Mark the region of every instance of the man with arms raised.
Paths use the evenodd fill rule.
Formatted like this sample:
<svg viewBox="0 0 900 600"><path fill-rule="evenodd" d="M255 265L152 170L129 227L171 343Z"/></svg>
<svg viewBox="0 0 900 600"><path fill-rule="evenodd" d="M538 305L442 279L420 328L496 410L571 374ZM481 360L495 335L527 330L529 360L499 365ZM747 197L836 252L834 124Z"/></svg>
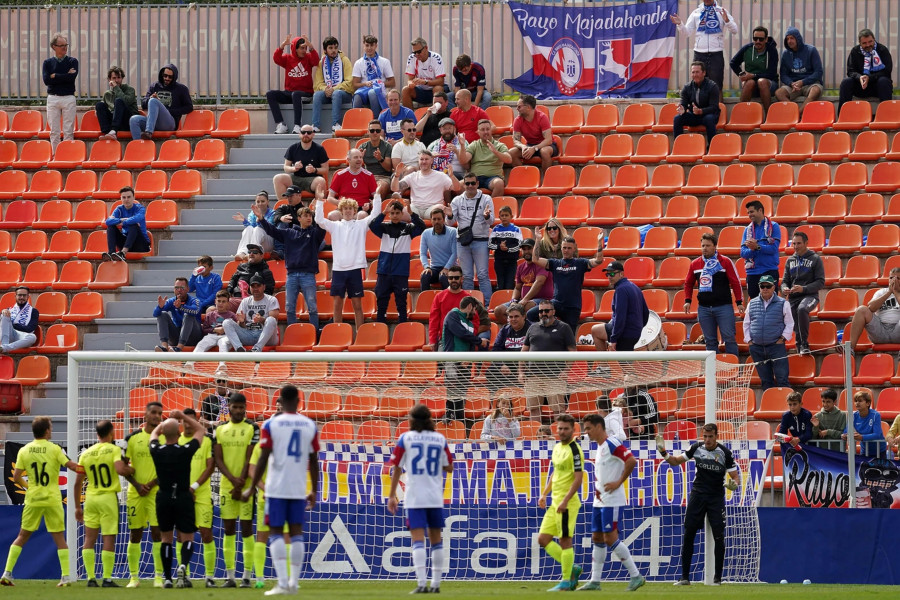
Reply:
<svg viewBox="0 0 900 600"><path fill-rule="evenodd" d="M462 186L451 170L446 173L432 170L433 154L426 150L422 150L418 156L418 171L413 171L401 178L399 166L395 171L391 183L392 192L401 192L410 189L410 212L415 212L423 219L428 218L433 207L438 204L443 204L445 191L450 190L457 193Z"/></svg>
<svg viewBox="0 0 900 600"><path fill-rule="evenodd" d="M212 451L212 436L206 433L206 429L197 419L196 411L192 408L183 409L183 415L191 419L183 419L184 432L178 439L178 444L185 446L194 438L199 428L203 434L199 448L192 457L190 475L190 488L194 504L195 526L200 533L207 588L216 587L213 577L216 564L216 550L212 527L213 519L213 509L210 479L216 467Z"/></svg>

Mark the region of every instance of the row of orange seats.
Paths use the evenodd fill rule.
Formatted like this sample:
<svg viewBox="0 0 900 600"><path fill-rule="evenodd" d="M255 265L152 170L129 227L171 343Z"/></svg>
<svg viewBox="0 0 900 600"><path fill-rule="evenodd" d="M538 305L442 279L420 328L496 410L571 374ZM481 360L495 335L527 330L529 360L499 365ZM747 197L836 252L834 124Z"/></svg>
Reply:
<svg viewBox="0 0 900 600"><path fill-rule="evenodd" d="M201 137L209 135L215 138L236 138L250 133L250 122L249 113L243 109L228 109L219 114L218 127L215 121L215 112L208 110L196 109L184 117L176 131L154 131L154 138L163 139L174 136L181 137ZM12 119L6 111L0 109L0 138L13 139L23 139L36 138L49 139L50 132L49 125L45 120L43 111L24 109L13 113ZM81 139L95 139L108 132L101 132L96 114L92 109L83 114L75 132L75 137ZM119 138L131 138L130 131L118 132Z"/></svg>
<svg viewBox="0 0 900 600"><path fill-rule="evenodd" d="M190 142L185 139L171 139L164 141L157 155L155 142L148 140L135 140L128 142L123 156L121 143L117 141L101 140L93 143L88 157L86 143L81 140L65 140L58 145L55 156L51 155L51 142L44 140L26 140L19 153L16 142L9 140L0 140L0 168L29 169L76 169L81 168L102 170L112 168L140 170L149 167L156 169L176 169L186 166L190 168L213 168L227 161L224 140L207 138L197 142L192 155Z"/></svg>
<svg viewBox="0 0 900 600"><path fill-rule="evenodd" d="M103 299L100 293L89 291L75 293L70 304L65 293L53 291L38 293L32 297L32 304L40 313L39 323L50 323L60 320L67 323L91 322L95 319L103 317L104 311ZM15 303L15 292L6 292L0 298L0 309L11 308ZM4 378L0 369L0 380Z"/></svg>
<svg viewBox="0 0 900 600"><path fill-rule="evenodd" d="M87 260L69 260L59 268L56 262L48 260L36 260L29 262L23 276L21 263L11 260L0 260L0 289L9 289L19 285L25 286L32 290L52 289L57 291L66 290L76 291L85 288L92 290L114 290L130 284L130 271L126 262L106 262L99 264L95 275L92 263ZM125 256L131 261L149 255L149 253L129 253ZM105 240L105 232L96 232L103 234ZM102 252L106 251L105 244Z"/></svg>
<svg viewBox="0 0 900 600"><path fill-rule="evenodd" d="M107 212L107 203L102 200L84 200L74 207L69 200L54 200L42 203L39 217L37 205L33 200L17 200L8 204L4 219L0 220L0 227L11 230L31 228L42 230L66 228L70 230L84 230L95 229L103 225L107 217L122 203L118 200L111 205ZM178 223L178 211L174 201L166 199L157 199L146 204L145 218L147 229L161 229ZM7 253L10 248L10 239L7 235L4 240L0 230L0 255Z"/></svg>
<svg viewBox="0 0 900 600"><path fill-rule="evenodd" d="M14 359L8 355L0 355L0 382L15 382L25 387L33 387L49 381L51 377L49 357L42 355L34 354L20 357L16 366Z"/></svg>
<svg viewBox="0 0 900 600"><path fill-rule="evenodd" d="M17 234L15 246L10 248L9 232L0 231L0 255L12 260L25 260L39 258L45 260L70 260L74 258L86 260L100 260L108 248L105 229L91 232L82 248L82 232L74 230L64 230L55 232L48 242L47 233L40 230L26 230ZM154 238L152 233L148 232L150 239L150 251L143 253L127 253L130 258L140 258L152 255L154 246ZM173 223L166 221L163 226Z"/></svg>
<svg viewBox="0 0 900 600"><path fill-rule="evenodd" d="M191 169L183 169L173 172L170 180L166 171L155 169L141 170L135 180L130 170L112 169L103 172L98 185L98 173L92 170L84 169L72 171L67 175L64 186L62 174L56 170L41 170L34 173L29 184L25 171L9 169L0 173L0 199L11 200L18 198L37 200L48 200L52 198L81 200L89 198L100 199L119 199L119 189L127 186L134 187L136 199L166 198L171 199L185 199L202 193L202 177L198 171Z"/></svg>

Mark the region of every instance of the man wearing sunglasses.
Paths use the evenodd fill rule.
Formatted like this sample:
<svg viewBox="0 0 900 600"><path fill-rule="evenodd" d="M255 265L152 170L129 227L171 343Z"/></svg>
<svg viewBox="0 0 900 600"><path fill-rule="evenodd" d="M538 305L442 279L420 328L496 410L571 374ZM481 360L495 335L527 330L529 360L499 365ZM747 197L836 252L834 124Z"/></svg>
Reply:
<svg viewBox="0 0 900 600"><path fill-rule="evenodd" d="M158 81L152 84L142 102L142 108L147 111L147 116L135 115L130 118L129 125L133 140L141 139L148 140L152 139L154 131L175 131L182 117L194 110L189 89L183 84L178 82L179 69L173 64L167 64L159 70Z"/></svg>
<svg viewBox="0 0 900 600"><path fill-rule="evenodd" d="M744 45L731 59L730 67L740 80L741 102L749 102L753 97L758 96L762 104L764 112L767 112L771 101L772 90L777 88L778 77L777 72L779 60L776 41L769 34L767 28L758 25L752 32L752 42Z"/></svg>
<svg viewBox="0 0 900 600"><path fill-rule="evenodd" d="M775 293L776 279L770 275L763 275L759 281L759 295L749 302L743 323L744 339L748 342L751 356L755 362L763 391L771 387L789 387L788 375L789 369L787 358L786 344L793 334L794 322L788 302Z"/></svg>
<svg viewBox="0 0 900 600"><path fill-rule="evenodd" d="M42 67L43 82L47 87L47 119L51 131L50 138L52 151L55 155L56 148L60 142L60 117L62 117L63 125L62 130L65 140L74 140L74 134L76 111L75 81L79 72L79 64L77 59L66 55L69 45L66 37L58 33L51 38L51 46L55 55L45 60Z"/></svg>
<svg viewBox="0 0 900 600"><path fill-rule="evenodd" d="M326 180L329 168L329 158L324 148L314 140L315 131L312 125L306 124L300 128L299 141L289 146L284 155L283 172L274 176L273 183L277 195L281 197L289 186L293 185L299 188L301 192L325 195L327 188Z"/></svg>
<svg viewBox="0 0 900 600"><path fill-rule="evenodd" d="M363 162L366 170L374 176L378 187L376 192L384 199L390 192L390 181L393 165L391 158L392 147L383 137L383 127L379 119L374 119L368 123L368 138L358 148L363 154Z"/></svg>
<svg viewBox="0 0 900 600"><path fill-rule="evenodd" d="M423 38L419 37L411 42L411 53L408 57L405 72L409 79L407 85L403 88L402 97L402 104L410 109L414 108L414 102L424 105L432 104L434 93L443 90L446 70L440 55L429 50L427 43Z"/></svg>

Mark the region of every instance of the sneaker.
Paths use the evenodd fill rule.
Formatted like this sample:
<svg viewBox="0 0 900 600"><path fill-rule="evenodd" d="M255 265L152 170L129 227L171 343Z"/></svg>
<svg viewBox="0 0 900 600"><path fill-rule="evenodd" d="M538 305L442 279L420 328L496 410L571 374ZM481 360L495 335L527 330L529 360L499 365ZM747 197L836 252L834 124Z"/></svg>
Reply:
<svg viewBox="0 0 900 600"><path fill-rule="evenodd" d="M162 587L166 589L170 589L174 588L174 584L172 580L170 579L166 579L163 584Z"/></svg>
<svg viewBox="0 0 900 600"><path fill-rule="evenodd" d="M290 595L293 593L289 589L280 587L276 585L277 586L263 593L266 596L286 595Z"/></svg>
<svg viewBox="0 0 900 600"><path fill-rule="evenodd" d="M257 353L262 352L262 349L255 346L251 348L251 352ZM248 582L250 581L248 580L243 580Z"/></svg>
<svg viewBox="0 0 900 600"><path fill-rule="evenodd" d="M608 377L611 375L611 371L609 367L602 364L597 366L587 374L591 377Z"/></svg>
<svg viewBox="0 0 900 600"><path fill-rule="evenodd" d="M111 256L112 260L126 262L126 256L125 252L120 250L120 251L111 254Z"/></svg>
<svg viewBox="0 0 900 600"><path fill-rule="evenodd" d="M140 136L142 140L151 140L153 137L153 132L147 131L143 131Z"/></svg>
<svg viewBox="0 0 900 600"><path fill-rule="evenodd" d="M106 262L114 260L113 257L113 253L105 252L103 252L101 256L102 260Z"/></svg>
<svg viewBox="0 0 900 600"><path fill-rule="evenodd" d="M439 594L440 592L440 587L431 587L429 593L435 594Z"/></svg>
<svg viewBox="0 0 900 600"><path fill-rule="evenodd" d="M721 577L714 577L713 581L711 585L715 586L719 586L722 584Z"/></svg>
<svg viewBox="0 0 900 600"><path fill-rule="evenodd" d="M578 565L574 565L572 569L571 577L570 579L571 589L575 589L578 584L578 580L583 572L583 568Z"/></svg>
<svg viewBox="0 0 900 600"><path fill-rule="evenodd" d="M86 586L89 588L95 588L99 587L99 584L98 584L96 579L89 579Z"/></svg>
<svg viewBox="0 0 900 600"><path fill-rule="evenodd" d="M598 582L590 581L575 590L578 591L601 591L601 584Z"/></svg>
<svg viewBox="0 0 900 600"><path fill-rule="evenodd" d="M284 134L288 133L288 129L286 125L283 123L278 123L275 128L274 134Z"/></svg>
<svg viewBox="0 0 900 600"><path fill-rule="evenodd" d="M11 587L15 585L13 577L11 573L7 571L3 573L2 577L0 577L0 585L5 586L9 586Z"/></svg>
<svg viewBox="0 0 900 600"><path fill-rule="evenodd" d="M192 585L187 578L185 565L179 565L176 572L176 587L179 588L192 587Z"/></svg>
<svg viewBox="0 0 900 600"><path fill-rule="evenodd" d="M216 588L217 586L213 578L206 578L205 583L205 587L208 588Z"/></svg>
<svg viewBox="0 0 900 600"><path fill-rule="evenodd" d="M225 588L237 588L237 584L234 579L226 579L220 587Z"/></svg>
<svg viewBox="0 0 900 600"><path fill-rule="evenodd" d="M294 125L292 132L295 135L299 135L301 130L301 126L299 125Z"/></svg>
<svg viewBox="0 0 900 600"><path fill-rule="evenodd" d="M72 584L72 582L68 577L64 576L62 576L56 587L70 587Z"/></svg>
<svg viewBox="0 0 900 600"><path fill-rule="evenodd" d="M674 585L679 586L690 586L691 584L690 580L686 579L682 579L674 583Z"/></svg>
<svg viewBox="0 0 900 600"><path fill-rule="evenodd" d="M645 584L647 582L643 576L638 576L636 577L631 577L626 591L634 591Z"/></svg>
<svg viewBox="0 0 900 600"><path fill-rule="evenodd" d="M99 141L114 141L117 139L117 135L115 131L111 131L106 134L100 135L98 138Z"/></svg>
<svg viewBox="0 0 900 600"><path fill-rule="evenodd" d="M252 587L251 580L248 578L243 578L239 586L241 588L246 588L248 589Z"/></svg>
<svg viewBox="0 0 900 600"><path fill-rule="evenodd" d="M163 578L160 576L156 576L154 579L154 588L160 588L164 587Z"/></svg>
<svg viewBox="0 0 900 600"><path fill-rule="evenodd" d="M104 579L102 582L101 587L106 588L117 588L121 587L120 585L116 583L113 579Z"/></svg>
<svg viewBox="0 0 900 600"><path fill-rule="evenodd" d="M297 594L299 589L299 584L297 583L292 583L294 584L289 584L288 590L290 594Z"/></svg>
<svg viewBox="0 0 900 600"><path fill-rule="evenodd" d="M560 582L555 586L547 590L549 592L572 591L573 589L572 585L570 580L566 580Z"/></svg>
<svg viewBox="0 0 900 600"><path fill-rule="evenodd" d="M802 355L807 355L811 354L811 352L809 347L805 345L801 346L799 346L799 354Z"/></svg>
<svg viewBox="0 0 900 600"><path fill-rule="evenodd" d="M126 586L126 588L132 589L135 588L139 587L140 584L140 580L136 578L132 578Z"/></svg>
<svg viewBox="0 0 900 600"><path fill-rule="evenodd" d="M314 133L320 133L320 128L316 126L313 126L313 129Z"/></svg>
<svg viewBox="0 0 900 600"><path fill-rule="evenodd" d="M425 594L430 593L430 589L426 586L417 586L415 589L408 593L411 595L414 594Z"/></svg>
<svg viewBox="0 0 900 600"><path fill-rule="evenodd" d="M334 124L332 127L332 131L335 132L336 132L340 131L342 127L341 124Z"/></svg>
<svg viewBox="0 0 900 600"><path fill-rule="evenodd" d="M253 587L256 589L262 589L266 586L263 580L258 580L254 582Z"/></svg>
<svg viewBox="0 0 900 600"><path fill-rule="evenodd" d="M233 349L236 352L246 352L246 350L243 346L239 346Z"/></svg>

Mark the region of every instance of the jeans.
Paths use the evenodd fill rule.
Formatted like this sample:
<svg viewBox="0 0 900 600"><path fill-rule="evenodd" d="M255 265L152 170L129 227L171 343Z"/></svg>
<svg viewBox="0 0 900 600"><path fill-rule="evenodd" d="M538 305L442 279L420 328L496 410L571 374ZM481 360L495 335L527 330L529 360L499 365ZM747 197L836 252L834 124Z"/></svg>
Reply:
<svg viewBox="0 0 900 600"><path fill-rule="evenodd" d="M0 344L3 352L7 352L18 349L32 347L36 342L37 338L35 334L21 331L14 329L11 318L7 316L0 316Z"/></svg>
<svg viewBox="0 0 900 600"><path fill-rule="evenodd" d="M140 228L136 226L130 227L127 235L122 233L118 226L107 226L107 240L108 252L112 253L127 247L130 252L148 252L150 249L148 241L145 239Z"/></svg>
<svg viewBox="0 0 900 600"><path fill-rule="evenodd" d="M242 327L236 322L230 319L223 322L223 327L230 346L236 348L253 344L253 351L261 351L268 342L277 342L277 320L273 317L267 317L261 329L249 329Z"/></svg>
<svg viewBox="0 0 900 600"><path fill-rule="evenodd" d="M438 283L442 290L449 288L449 282L446 275L441 274L442 269L436 267L429 270L423 270L420 280L422 291L429 290L433 284Z"/></svg>
<svg viewBox="0 0 900 600"><path fill-rule="evenodd" d="M352 101L353 108L361 108L365 106L370 107L374 115L377 117L381 111L388 108L385 97L385 92L384 88L369 87L364 93L358 90L353 94Z"/></svg>
<svg viewBox="0 0 900 600"><path fill-rule="evenodd" d="M795 323L794 328L798 349L808 346L808 338L810 322L810 314L819 304L818 294L809 295L796 297L792 294L789 301L790 309Z"/></svg>
<svg viewBox="0 0 900 600"><path fill-rule="evenodd" d="M480 289L484 297L484 305L488 307L492 291L488 266L489 254L487 240L475 240L468 246L457 245L458 262L463 271L463 289L474 290L474 275L477 274Z"/></svg>
<svg viewBox="0 0 900 600"><path fill-rule="evenodd" d="M328 103L332 103L332 125L338 125L341 123L342 111L342 105L350 101L352 96L348 93L340 90L335 90L330 98L326 96L324 91L318 91L313 94L313 106L312 125L317 128L321 128L321 119L322 105Z"/></svg>
<svg viewBox="0 0 900 600"><path fill-rule="evenodd" d="M377 308L376 321L382 323L386 323L386 314L391 295L393 294L398 312L400 324L407 321L407 308L408 276L378 274L374 291L376 298L376 304Z"/></svg>
<svg viewBox="0 0 900 600"><path fill-rule="evenodd" d="M497 261L495 257L494 264L495 270L497 277L497 290L510 290L515 288L515 274L517 266L517 262L503 261Z"/></svg>
<svg viewBox="0 0 900 600"><path fill-rule="evenodd" d="M302 120L303 98L312 98L312 94L308 92L296 91L271 90L266 93L267 101L274 120L276 124L284 122L280 106L281 103L292 103L294 112L294 124L298 126L302 124Z"/></svg>
<svg viewBox="0 0 900 600"><path fill-rule="evenodd" d="M706 350L716 352L718 348L718 333L721 333L726 353L738 356L738 346L735 340L735 319L732 305L706 306L700 305L698 309L698 319L705 340Z"/></svg>
<svg viewBox="0 0 900 600"><path fill-rule="evenodd" d="M74 140L74 135L76 115L76 97L72 95L61 96L55 95L48 95L47 100L47 118L50 129L50 136L51 148L54 155L57 147L60 142L60 120L62 117L62 133L65 140Z"/></svg>
<svg viewBox="0 0 900 600"><path fill-rule="evenodd" d="M760 378L762 390L777 386L782 387L789 387L788 377L789 373L786 346L782 342L766 345L751 344L749 348L751 356L756 364L757 372Z"/></svg>
<svg viewBox="0 0 900 600"><path fill-rule="evenodd" d="M296 311L298 292L303 294L309 316L309 321L318 331L319 325L316 297L316 274L307 272L288 272L287 274L285 290L286 294L285 303L285 308L287 315L287 324L297 323Z"/></svg>
<svg viewBox="0 0 900 600"><path fill-rule="evenodd" d="M492 97L491 93L486 89L482 92L482 99L479 105L484 111L491 105ZM451 93L448 93L448 110L453 108L457 106L455 102L455 94ZM474 102L476 93L473 91L471 99L474 104Z"/></svg>
<svg viewBox="0 0 900 600"><path fill-rule="evenodd" d="M747 290L749 299L753 299L759 295L759 288L758 286L760 278L765 275L769 275L773 277L775 281L775 288L778 289L779 285L779 274L778 270L770 270L765 272L757 274L747 274L746 278L747 284Z"/></svg>
<svg viewBox="0 0 900 600"><path fill-rule="evenodd" d="M166 131L172 131L176 130L178 124L176 120L170 113L168 109L162 102L155 98L150 98L148 102L147 112L147 116L138 115L132 116L129 120L129 125L133 141L134 140L140 139L142 131L146 131L152 134L155 130Z"/></svg>
<svg viewBox="0 0 900 600"><path fill-rule="evenodd" d="M166 342L171 345L175 345L179 344L187 346L195 346L203 337L201 326L197 318L190 315L185 315L180 329L174 322L171 313L167 312L163 312L157 318L158 335L160 340Z"/></svg>
<svg viewBox="0 0 900 600"><path fill-rule="evenodd" d="M716 133L716 128L719 118L719 110L714 112L701 115L686 112L675 116L673 122L673 136L677 137L682 134L685 126L703 125L706 129L707 143L707 147Z"/></svg>
<svg viewBox="0 0 900 600"><path fill-rule="evenodd" d="M129 130L129 120L131 116L135 115L122 99L116 99L114 105L114 109L112 112L104 101L98 102L95 106L95 111L100 128L101 134L106 134L112 131L125 131Z"/></svg>

